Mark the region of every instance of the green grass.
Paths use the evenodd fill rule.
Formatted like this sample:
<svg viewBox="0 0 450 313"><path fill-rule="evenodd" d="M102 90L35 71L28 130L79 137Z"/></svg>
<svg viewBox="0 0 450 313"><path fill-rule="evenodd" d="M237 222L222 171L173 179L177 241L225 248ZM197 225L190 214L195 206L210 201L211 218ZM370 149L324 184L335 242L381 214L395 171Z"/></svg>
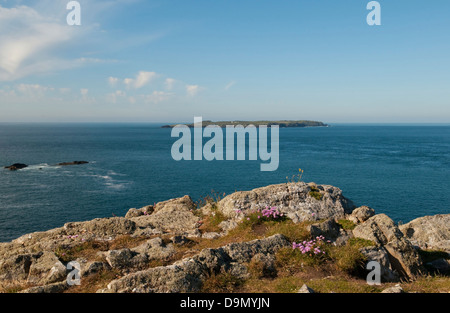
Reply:
<svg viewBox="0 0 450 313"><path fill-rule="evenodd" d="M338 222L342 229L347 230L353 230L356 226L356 224L349 220L344 219L340 219Z"/></svg>

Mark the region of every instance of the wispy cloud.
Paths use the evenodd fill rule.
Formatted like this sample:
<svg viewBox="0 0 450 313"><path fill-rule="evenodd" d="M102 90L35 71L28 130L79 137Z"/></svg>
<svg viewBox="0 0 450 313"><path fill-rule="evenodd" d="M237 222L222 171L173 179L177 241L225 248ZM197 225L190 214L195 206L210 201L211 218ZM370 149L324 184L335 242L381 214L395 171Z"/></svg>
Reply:
<svg viewBox="0 0 450 313"><path fill-rule="evenodd" d="M233 87L236 83L235 81L230 81L225 87L224 89L228 91L229 89Z"/></svg>

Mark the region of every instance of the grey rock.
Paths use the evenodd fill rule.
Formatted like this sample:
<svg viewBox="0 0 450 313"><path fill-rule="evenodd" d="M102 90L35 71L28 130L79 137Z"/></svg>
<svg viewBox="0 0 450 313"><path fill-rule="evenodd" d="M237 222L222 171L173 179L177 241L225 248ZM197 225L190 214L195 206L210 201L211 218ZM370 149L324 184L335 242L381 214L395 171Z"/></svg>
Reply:
<svg viewBox="0 0 450 313"><path fill-rule="evenodd" d="M28 277L28 282L36 284L42 284L46 285L62 281L66 279L66 274L67 270L65 266L61 263L56 255L52 252L46 251L37 259L33 261L30 267Z"/></svg>
<svg viewBox="0 0 450 313"><path fill-rule="evenodd" d="M155 205L153 214L145 216L141 216L130 218L131 221L135 222L138 227L143 228L149 228L156 229L164 233L172 233L176 234L198 230L200 218L194 215L191 210L195 205L189 197L185 195L185 197L162 202Z"/></svg>
<svg viewBox="0 0 450 313"><path fill-rule="evenodd" d="M450 254L450 213L445 215L437 215L418 218L406 224L400 226L400 229L403 233L411 242L413 244L423 249L430 249L447 251Z"/></svg>
<svg viewBox="0 0 450 313"><path fill-rule="evenodd" d="M356 208L348 218L351 221L356 224L359 224L366 221L367 220L371 217L375 215L375 211L371 208L366 206L362 206L357 208Z"/></svg>
<svg viewBox="0 0 450 313"><path fill-rule="evenodd" d="M386 250L382 247L365 247L360 249L361 253L367 258L368 262L374 261L380 263L381 275L381 282L395 282L399 281L399 276L392 268L389 260L389 256Z"/></svg>
<svg viewBox="0 0 450 313"><path fill-rule="evenodd" d="M67 223L63 226L68 235L77 235L82 234L87 232L93 234L98 237L114 237L120 235L129 235L133 233L136 228L136 224L132 221L128 219L121 217L114 217L112 218L107 218L95 219L91 221L83 222L77 222Z"/></svg>
<svg viewBox="0 0 450 313"><path fill-rule="evenodd" d="M412 278L424 271L423 265L419 255L412 245L403 235L403 234L391 219L383 213L372 217L363 223L355 227L353 231L354 236L372 241L379 246L383 246L388 253L391 267L400 274L400 276L407 278Z"/></svg>
<svg viewBox="0 0 450 313"><path fill-rule="evenodd" d="M148 261L158 259L164 259L168 258L174 254L175 250L172 244L166 245L160 237L148 240L146 243L132 249L131 251L145 256Z"/></svg>
<svg viewBox="0 0 450 313"><path fill-rule="evenodd" d="M131 218L140 216L145 215L149 215L153 213L154 211L154 207L153 205L149 205L141 208L140 209L132 208L126 213L125 218Z"/></svg>
<svg viewBox="0 0 450 313"><path fill-rule="evenodd" d="M181 260L171 265L153 268L146 270L130 274L109 283L107 288L99 291L104 293L115 292L171 292L175 293L186 292L196 292L200 291L204 280L211 275L223 272L231 272L237 275L244 275L245 271L242 267L237 265L250 261L256 254L261 253L265 254L274 253L282 247L290 246L289 242L283 235L275 235L268 238L242 243L235 243L216 249L204 249L197 255L193 257Z"/></svg>
<svg viewBox="0 0 450 313"><path fill-rule="evenodd" d="M297 183L289 183L269 186L255 189L251 191L246 191L236 192L219 201L218 206L219 210L226 216L230 218L236 218L236 210L240 210L244 213L248 211L263 209L267 207L276 207L284 214L296 223L304 221L311 221L330 218L341 217L352 212L354 206L352 202L344 197L340 189L332 186L322 185L317 186L324 197L319 201L310 196L311 186L302 182Z"/></svg>
<svg viewBox="0 0 450 313"><path fill-rule="evenodd" d="M173 244L181 246L188 244L192 242L192 240L188 239L186 236L182 235L177 235L170 238Z"/></svg>
<svg viewBox="0 0 450 313"><path fill-rule="evenodd" d="M334 219L329 219L324 222L313 224L308 226L307 229L310 232L312 237L324 236L326 240L331 240L333 241L337 239L337 238L340 234L340 226L336 223Z"/></svg>
<svg viewBox="0 0 450 313"><path fill-rule="evenodd" d="M207 232L202 235L202 238L207 239L212 239L210 240L219 238L222 236L219 233L215 232Z"/></svg>
<svg viewBox="0 0 450 313"><path fill-rule="evenodd" d="M42 286L38 286L30 288L27 289L20 292L21 293L61 293L69 287L69 286L66 281L62 282L59 282Z"/></svg>
<svg viewBox="0 0 450 313"><path fill-rule="evenodd" d="M29 274L32 263L43 254L27 254L25 255L19 255L10 257L6 259L0 260L0 280L19 281L28 279Z"/></svg>
<svg viewBox="0 0 450 313"><path fill-rule="evenodd" d="M305 284L299 289L298 293L304 293L311 294L316 292Z"/></svg>

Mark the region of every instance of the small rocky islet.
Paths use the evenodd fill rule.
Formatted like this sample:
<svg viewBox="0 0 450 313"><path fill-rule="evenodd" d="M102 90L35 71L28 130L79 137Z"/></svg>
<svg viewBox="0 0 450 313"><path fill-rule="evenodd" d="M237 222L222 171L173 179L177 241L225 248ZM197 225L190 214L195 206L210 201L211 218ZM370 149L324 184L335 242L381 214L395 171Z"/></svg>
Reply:
<svg viewBox="0 0 450 313"><path fill-rule="evenodd" d="M398 225L385 214L377 214L367 206L356 207L337 187L300 182L290 182L235 193L216 199L196 203L188 196L173 199L138 209L130 209L124 217L99 218L90 221L66 223L63 227L25 235L10 242L0 244L0 292L50 293L73 292L124 293L245 292L450 292L450 214L421 217L403 225ZM367 285L366 278L368 271L365 267L369 261L377 261L381 267L381 286ZM80 264L81 285L70 286L67 282L69 271L66 264L74 260Z"/></svg>
<svg viewBox="0 0 450 313"><path fill-rule="evenodd" d="M7 169L11 171L15 171L23 169L29 167L29 165L22 163L15 163L13 164L8 166L4 166L4 169ZM90 163L87 161L72 161L70 162L64 162L53 165L56 166L65 166L80 165L86 164Z"/></svg>

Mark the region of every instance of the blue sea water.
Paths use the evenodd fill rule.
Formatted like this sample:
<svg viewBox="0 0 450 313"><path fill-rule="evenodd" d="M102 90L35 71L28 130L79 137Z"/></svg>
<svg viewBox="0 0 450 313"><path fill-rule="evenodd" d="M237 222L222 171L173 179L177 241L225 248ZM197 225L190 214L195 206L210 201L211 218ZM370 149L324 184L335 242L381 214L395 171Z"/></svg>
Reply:
<svg viewBox="0 0 450 313"><path fill-rule="evenodd" d="M375 209L377 213L386 213L396 221L407 222L419 216L450 213L450 126L339 125L323 128L292 128L280 129L280 166L276 172L260 172L260 161L174 161L171 157L171 147L175 139L170 137L170 129L163 129L157 124L0 124L0 166L18 163L30 164L28 168L14 172L0 169L0 241L8 241L24 234L62 226L65 222L90 220L98 217L123 216L129 208L142 206L188 194L196 200L214 191L228 194L238 190L247 190L267 185L287 182L286 178L297 174L299 168L304 169L304 181L338 186L356 205L367 205ZM86 165L60 167L53 164L75 160L85 160L91 162Z"/></svg>

